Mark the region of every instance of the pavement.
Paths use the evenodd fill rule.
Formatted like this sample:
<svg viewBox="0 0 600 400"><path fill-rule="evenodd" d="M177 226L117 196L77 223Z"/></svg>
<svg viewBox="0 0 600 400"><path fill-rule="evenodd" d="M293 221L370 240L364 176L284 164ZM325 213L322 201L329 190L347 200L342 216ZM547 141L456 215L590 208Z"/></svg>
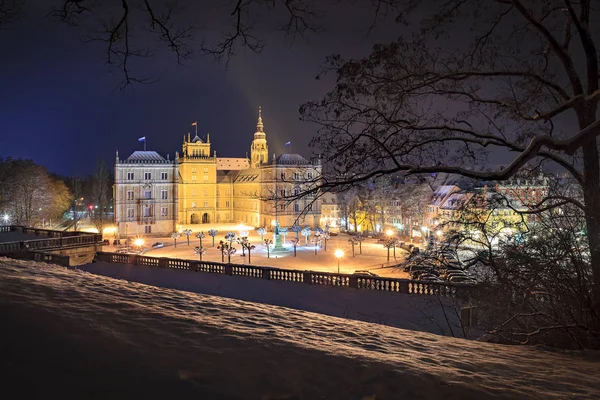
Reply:
<svg viewBox="0 0 600 400"><path fill-rule="evenodd" d="M340 249L344 252L344 256L339 259L339 272L352 274L357 271L366 270L383 277L409 278L408 274L396 266L404 261L408 253L397 247L395 260L392 248L390 252L390 263L387 259L387 249L377 243L377 239L366 239L362 243L362 253L356 244L354 258L352 254L352 246L348 243L349 235L341 233L336 236L332 236L327 242L326 251L324 241L315 253L315 247L308 238L308 246L303 235L299 236L300 242L297 247L295 256L290 240L296 237L295 233L286 234L286 240L283 245L286 250L277 252L271 250L269 255L259 235L254 231L249 231L249 241L257 247L252 251L249 259L247 251L242 255L241 245L234 243L232 247L236 248L236 253L231 256L231 263L242 264L248 264L298 270L309 270L323 272L338 272L338 260L334 255L335 250ZM147 256L187 259L199 259L199 255L194 254L194 248L199 246L199 240L195 238L195 231L188 244L187 237L183 235L177 241L176 248L172 237L152 237L144 238L145 242L144 247L148 248L143 254ZM212 238L207 233L203 240L203 246L206 253L202 256L202 260L221 262L222 258L221 252L217 247L220 240L224 240L225 230L219 232L215 239L215 246L212 245ZM151 248L152 243L163 242L165 247L157 249ZM112 245L104 246L104 251L113 252L118 249ZM272 232L268 232L263 238L272 238ZM225 255L225 262L229 261Z"/></svg>

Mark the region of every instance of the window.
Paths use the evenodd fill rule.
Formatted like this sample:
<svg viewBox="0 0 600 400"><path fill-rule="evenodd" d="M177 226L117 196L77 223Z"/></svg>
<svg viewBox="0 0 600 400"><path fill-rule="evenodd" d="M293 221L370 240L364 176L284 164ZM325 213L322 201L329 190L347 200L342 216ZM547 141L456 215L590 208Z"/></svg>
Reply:
<svg viewBox="0 0 600 400"><path fill-rule="evenodd" d="M196 168L192 168L191 171L194 175L197 171Z"/></svg>
<svg viewBox="0 0 600 400"><path fill-rule="evenodd" d="M144 228L144 232L147 234L150 234L151 232L151 227L150 225L146 225Z"/></svg>
<svg viewBox="0 0 600 400"><path fill-rule="evenodd" d="M230 207L230 201L226 201L225 203L227 204L224 206L229 207Z"/></svg>
<svg viewBox="0 0 600 400"><path fill-rule="evenodd" d="M162 207L161 210L161 216L165 217L168 216L168 208L166 207Z"/></svg>
<svg viewBox="0 0 600 400"><path fill-rule="evenodd" d="M166 190L161 190L161 199L166 200L168 197L168 191Z"/></svg>
<svg viewBox="0 0 600 400"><path fill-rule="evenodd" d="M149 190L145 190L144 193L144 198L147 199L151 199L151 191Z"/></svg>
<svg viewBox="0 0 600 400"><path fill-rule="evenodd" d="M208 190L205 189L204 192L204 196L208 196Z"/></svg>
<svg viewBox="0 0 600 400"><path fill-rule="evenodd" d="M296 188L294 190L294 195L297 195L295 196L299 195L299 190L300 189Z"/></svg>
<svg viewBox="0 0 600 400"><path fill-rule="evenodd" d="M127 217L129 218L133 218L135 217L134 210L133 208L128 208L127 211Z"/></svg>
<svg viewBox="0 0 600 400"><path fill-rule="evenodd" d="M192 208L195 208L196 206L196 202L192 202L191 205Z"/></svg>
<svg viewBox="0 0 600 400"><path fill-rule="evenodd" d="M285 172L283 172L279 175L281 176L281 180L285 180Z"/></svg>
<svg viewBox="0 0 600 400"><path fill-rule="evenodd" d="M281 195L281 197L285 197L286 196L286 192L284 188L283 190L280 191Z"/></svg>
<svg viewBox="0 0 600 400"><path fill-rule="evenodd" d="M208 173L208 168L204 168L203 172L206 174Z"/></svg>
<svg viewBox="0 0 600 400"><path fill-rule="evenodd" d="M208 206L208 201L204 201L204 207L207 208Z"/></svg>
<svg viewBox="0 0 600 400"><path fill-rule="evenodd" d="M217 199L216 203L216 207L219 208L220 207L220 203Z"/></svg>
<svg viewBox="0 0 600 400"><path fill-rule="evenodd" d="M208 175L204 175L203 178L205 182L208 181Z"/></svg>
<svg viewBox="0 0 600 400"><path fill-rule="evenodd" d="M151 178L151 173L149 172L145 172L144 175L144 179L146 180L150 180Z"/></svg>
<svg viewBox="0 0 600 400"><path fill-rule="evenodd" d="M197 194L196 189L192 189L192 196L196 196Z"/></svg>
<svg viewBox="0 0 600 400"><path fill-rule="evenodd" d="M308 179L312 179L312 174L310 171L308 174Z"/></svg>
<svg viewBox="0 0 600 400"><path fill-rule="evenodd" d="M192 181L196 181L196 176L194 175L192 175Z"/></svg>
<svg viewBox="0 0 600 400"><path fill-rule="evenodd" d="M298 172L294 172L294 180L299 180L300 178L300 174Z"/></svg>
<svg viewBox="0 0 600 400"><path fill-rule="evenodd" d="M218 188L217 187L216 194L218 197L220 194L220 192Z"/></svg>
<svg viewBox="0 0 600 400"><path fill-rule="evenodd" d="M145 208L144 206L143 212L143 216L145 217L149 217L150 215L150 208L146 206Z"/></svg>
<svg viewBox="0 0 600 400"><path fill-rule="evenodd" d="M299 212L300 210L300 205L297 203L295 203L294 206L294 210L295 212Z"/></svg>
<svg viewBox="0 0 600 400"><path fill-rule="evenodd" d="M286 206L287 205L284 204L280 205L280 209L281 211L285 211L286 210Z"/></svg>
<svg viewBox="0 0 600 400"><path fill-rule="evenodd" d="M128 172L127 175L127 179L130 180L134 180L134 173L132 172Z"/></svg>
<svg viewBox="0 0 600 400"><path fill-rule="evenodd" d="M166 180L168 179L168 175L167 172L162 172L161 174L161 178L162 180Z"/></svg>
<svg viewBox="0 0 600 400"><path fill-rule="evenodd" d="M134 198L134 192L132 191L127 191L127 199L129 200L133 200Z"/></svg>
<svg viewBox="0 0 600 400"><path fill-rule="evenodd" d="M309 204L307 207L308 212L309 211L312 211L312 204Z"/></svg>

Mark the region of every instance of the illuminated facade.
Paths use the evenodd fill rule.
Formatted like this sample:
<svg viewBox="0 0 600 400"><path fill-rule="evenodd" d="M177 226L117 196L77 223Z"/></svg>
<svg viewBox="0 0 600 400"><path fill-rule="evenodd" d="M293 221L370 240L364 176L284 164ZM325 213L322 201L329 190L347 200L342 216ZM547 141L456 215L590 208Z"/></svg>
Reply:
<svg viewBox="0 0 600 400"><path fill-rule="evenodd" d="M166 160L155 152L136 152L127 160L121 161L117 158L115 166L115 216L120 235L126 235L123 223L127 222L127 234L147 234L166 235L184 225L205 225L220 223L241 223L256 227L272 227L276 221L283 227L297 224L315 227L319 225L320 213L320 201L314 196L294 198L321 174L320 161L312 162L296 154L282 154L269 159L267 139L262 118L262 112L259 108L256 131L250 146L250 158L220 158L211 150L210 135L203 139L197 136L184 138L181 155L178 151L173 161ZM157 173L145 174L149 171L163 172L160 168L169 165L169 174L172 203L166 215L158 217L157 210L163 211L162 182L153 180ZM160 196L152 194L148 199L142 185L154 187L161 192ZM136 178L135 183L122 179L131 171ZM123 209L130 205L138 205L138 212L131 212ZM135 156L134 168L126 161ZM134 194L127 194L132 186L137 188ZM149 209L139 208L142 203Z"/></svg>

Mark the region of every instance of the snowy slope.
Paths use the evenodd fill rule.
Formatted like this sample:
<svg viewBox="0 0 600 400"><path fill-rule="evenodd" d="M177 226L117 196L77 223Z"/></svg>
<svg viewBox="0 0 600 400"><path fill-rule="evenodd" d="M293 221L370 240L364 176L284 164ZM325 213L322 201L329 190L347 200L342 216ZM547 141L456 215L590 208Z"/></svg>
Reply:
<svg viewBox="0 0 600 400"><path fill-rule="evenodd" d="M600 357L599 353L553 352L534 348L514 347L455 339L289 309L132 283L40 263L0 259L0 307L26 309L22 317L34 318L42 312L76 343L82 343L129 352L165 376L176 376L183 383L194 383L190 390L197 390L200 398L278 399L370 399L421 398L475 399L490 398L600 398Z"/></svg>

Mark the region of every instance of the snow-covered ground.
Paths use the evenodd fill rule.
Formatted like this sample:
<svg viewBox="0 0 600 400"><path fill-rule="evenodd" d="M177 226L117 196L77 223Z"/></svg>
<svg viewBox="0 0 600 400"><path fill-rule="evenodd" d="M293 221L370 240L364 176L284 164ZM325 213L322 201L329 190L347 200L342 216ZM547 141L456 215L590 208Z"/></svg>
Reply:
<svg viewBox="0 0 600 400"><path fill-rule="evenodd" d="M300 235L300 243L297 247L296 258L290 240L295 237L295 233L288 234L284 246L289 251L277 253L271 252L268 256L265 245L261 245L261 236L254 231L249 231L249 239L256 247L251 256L251 264L287 269L310 270L322 272L338 272L338 259L333 255L336 249L344 250L344 255L339 261L339 272L352 274L358 270L368 270L380 276L402 278L408 278L408 274L400 268L390 268L389 265L396 265L404 261L408 252L396 247L396 258L394 258L394 251L390 249L390 262L387 261L387 249L375 239L366 239L362 244L362 254L359 254L359 246L355 245L355 257L352 256L352 246L348 243L349 235L341 234L332 237L328 240L326 252L324 244L318 248L316 255L309 238L308 246L304 237ZM147 250L143 255L155 257L165 257L187 259L198 259L194 252L194 247L199 246L199 240L192 235L190 239L190 245L187 244L187 239L184 235L178 239L176 249L172 238L145 238ZM220 230L219 235L215 237L215 246L212 246L212 238L207 233L202 243L206 252L202 259L206 261L222 261L221 251L217 249L218 242L223 239L227 230ZM243 257L241 247L234 242L237 251L231 258L231 263L248 264L248 256ZM162 242L166 247L155 249L151 248L152 243ZM104 251L112 252L118 249L114 246L104 246ZM272 238L272 233L267 233L263 238Z"/></svg>
<svg viewBox="0 0 600 400"><path fill-rule="evenodd" d="M593 352L563 352L524 347L514 347L456 339L283 308L132 283L45 264L1 259L0 264L0 308L3 321L1 332L6 339L0 341L3 392L19 391L19 398L166 398L241 399L473 399L498 398L533 399L600 398L600 354Z"/></svg>
<svg viewBox="0 0 600 400"><path fill-rule="evenodd" d="M241 276L230 276L208 273L111 263L99 262L77 267L87 272L155 286L254 302L281 306L333 316L359 320L408 329L446 335L462 336L457 308L448 299L442 300L448 309L445 316L440 305L440 300L434 296L419 296L377 291L329 287L282 281L273 281ZM477 332L470 332L472 337Z"/></svg>

